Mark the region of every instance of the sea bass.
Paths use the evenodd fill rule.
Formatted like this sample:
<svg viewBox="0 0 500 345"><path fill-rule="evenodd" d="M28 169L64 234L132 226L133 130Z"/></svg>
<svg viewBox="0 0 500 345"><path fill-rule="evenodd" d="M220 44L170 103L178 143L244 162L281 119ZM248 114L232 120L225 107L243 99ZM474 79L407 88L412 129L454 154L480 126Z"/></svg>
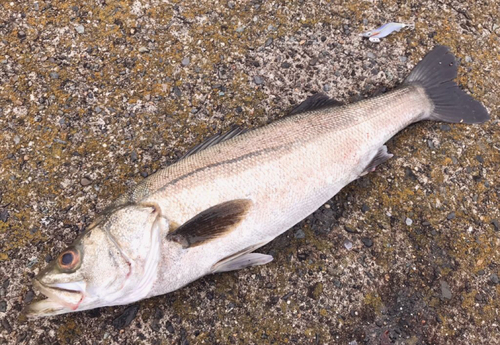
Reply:
<svg viewBox="0 0 500 345"><path fill-rule="evenodd" d="M460 89L453 80L458 73L455 58L445 46L437 46L416 66L401 86L394 91L349 105L340 105L324 95L314 95L293 110L292 114L264 127L242 133L235 131L212 140L191 152L186 157L149 177L114 202L66 249L34 279L33 286L48 298L28 305L27 312L28 317L41 317L129 303L176 290L205 275L265 264L272 260L272 256L253 252L302 220L330 199L350 182L367 173L391 157L384 143L410 124L423 120L432 120L467 124L482 123L490 117L482 105Z"/></svg>

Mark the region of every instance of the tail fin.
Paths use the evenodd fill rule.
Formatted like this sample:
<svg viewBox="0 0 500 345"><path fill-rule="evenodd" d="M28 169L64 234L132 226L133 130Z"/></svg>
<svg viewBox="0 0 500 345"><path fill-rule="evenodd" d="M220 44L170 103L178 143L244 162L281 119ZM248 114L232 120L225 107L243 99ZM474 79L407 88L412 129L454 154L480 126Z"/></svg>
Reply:
<svg viewBox="0 0 500 345"><path fill-rule="evenodd" d="M465 123L469 124L486 122L489 118L489 114L482 104L474 99L459 88L457 84L453 81L457 75L457 65L454 55L450 53L448 48L444 46L436 46L433 50L428 53L421 62L420 61L407 78L404 84L419 84L424 87L427 95L434 105L434 108L429 119L434 120L455 123Z"/></svg>

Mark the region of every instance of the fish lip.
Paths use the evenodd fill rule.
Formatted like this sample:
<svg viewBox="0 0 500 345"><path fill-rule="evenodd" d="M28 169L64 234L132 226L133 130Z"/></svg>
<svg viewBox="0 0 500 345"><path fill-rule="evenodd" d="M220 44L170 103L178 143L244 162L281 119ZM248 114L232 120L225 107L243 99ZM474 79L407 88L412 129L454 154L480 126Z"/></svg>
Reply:
<svg viewBox="0 0 500 345"><path fill-rule="evenodd" d="M79 306L83 300L85 296L84 291L74 290L69 289L58 286L44 284L40 280L35 278L33 281L33 286L38 290L44 295L45 295L49 301L58 304L63 308L67 308L73 310L73 311L77 310ZM75 304L69 303L63 300L53 293L54 290L63 292L76 294L80 295L79 301Z"/></svg>

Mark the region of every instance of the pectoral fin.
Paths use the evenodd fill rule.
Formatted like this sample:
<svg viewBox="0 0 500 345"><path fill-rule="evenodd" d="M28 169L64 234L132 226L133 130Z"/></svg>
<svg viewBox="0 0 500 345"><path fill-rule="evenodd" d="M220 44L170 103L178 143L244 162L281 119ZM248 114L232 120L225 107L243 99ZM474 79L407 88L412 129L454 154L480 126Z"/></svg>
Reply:
<svg viewBox="0 0 500 345"><path fill-rule="evenodd" d="M225 235L235 229L238 224L243 220L252 205L252 201L247 199L236 199L213 206L200 213L189 220L167 235L167 239L180 243L185 248L194 247L209 241Z"/></svg>

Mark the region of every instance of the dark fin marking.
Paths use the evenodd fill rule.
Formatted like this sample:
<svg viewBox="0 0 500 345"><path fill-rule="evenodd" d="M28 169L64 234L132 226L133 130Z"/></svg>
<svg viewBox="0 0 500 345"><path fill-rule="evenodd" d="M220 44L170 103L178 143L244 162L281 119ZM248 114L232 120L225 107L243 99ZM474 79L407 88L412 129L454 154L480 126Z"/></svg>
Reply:
<svg viewBox="0 0 500 345"><path fill-rule="evenodd" d="M293 115L309 111L317 110L322 108L342 105L343 104L321 93L316 93L308 98L300 104L293 109L290 113L290 115Z"/></svg>
<svg viewBox="0 0 500 345"><path fill-rule="evenodd" d="M175 231L168 234L167 239L177 242L185 248L194 247L222 236L232 231L244 218L250 208L252 201L247 199L238 199L219 204L208 209L198 214L177 228Z"/></svg>
<svg viewBox="0 0 500 345"><path fill-rule="evenodd" d="M417 65L406 79L404 84L417 84L424 88L427 95L434 104L434 108L428 119L433 120L455 123L465 123L469 124L486 122L490 117L484 106L462 90L459 87L453 80L457 77L457 63L454 56L447 47L438 45L427 54Z"/></svg>
<svg viewBox="0 0 500 345"><path fill-rule="evenodd" d="M272 261L272 256L265 254L266 258L260 257L248 257L242 261L238 261L238 259L247 255L257 249L265 245L268 242L263 242L252 246L248 247L229 256L219 261L212 266L212 273L218 273L223 272L230 271L254 265L261 265L266 263ZM246 263L246 265L244 266L241 265Z"/></svg>
<svg viewBox="0 0 500 345"><path fill-rule="evenodd" d="M388 153L387 145L383 145L378 151L375 156L370 162L360 175L361 176L363 176L375 170L376 167L389 159L393 157L393 154Z"/></svg>
<svg viewBox="0 0 500 345"><path fill-rule="evenodd" d="M218 273L231 271L238 270L253 266L263 265L268 263L272 261L273 257L269 255L257 253L249 253L240 256L232 260L228 261L223 264L217 266L213 273Z"/></svg>
<svg viewBox="0 0 500 345"><path fill-rule="evenodd" d="M217 134L210 137L206 139L202 142L191 149L185 154L180 158L183 159L197 153L217 144L235 137L248 131L237 126L233 126L229 131L223 134Z"/></svg>

